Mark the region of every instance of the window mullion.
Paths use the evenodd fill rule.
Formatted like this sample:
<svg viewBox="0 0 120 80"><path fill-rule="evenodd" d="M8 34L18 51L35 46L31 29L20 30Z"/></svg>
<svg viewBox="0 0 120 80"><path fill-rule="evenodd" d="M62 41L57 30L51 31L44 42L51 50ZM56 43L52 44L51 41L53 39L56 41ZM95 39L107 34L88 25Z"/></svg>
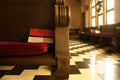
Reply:
<svg viewBox="0 0 120 80"><path fill-rule="evenodd" d="M106 17L107 13L106 11L107 9L107 0L103 0L103 24L104 26L107 22L107 15Z"/></svg>
<svg viewBox="0 0 120 80"><path fill-rule="evenodd" d="M98 15L97 6L95 6L96 14L95 12L96 18L96 27L98 24ZM95 3L97 3L96 0Z"/></svg>

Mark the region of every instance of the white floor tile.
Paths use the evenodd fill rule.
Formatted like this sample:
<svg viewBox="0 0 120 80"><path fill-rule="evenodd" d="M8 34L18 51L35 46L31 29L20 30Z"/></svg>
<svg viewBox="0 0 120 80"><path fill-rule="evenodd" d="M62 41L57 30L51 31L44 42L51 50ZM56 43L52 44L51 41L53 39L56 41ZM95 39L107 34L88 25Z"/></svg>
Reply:
<svg viewBox="0 0 120 80"><path fill-rule="evenodd" d="M73 74L69 76L69 80L82 80L81 75L82 74Z"/></svg>
<svg viewBox="0 0 120 80"><path fill-rule="evenodd" d="M18 80L19 79L19 75L4 75L0 80Z"/></svg>
<svg viewBox="0 0 120 80"><path fill-rule="evenodd" d="M10 70L14 68L16 66L0 66L0 70Z"/></svg>

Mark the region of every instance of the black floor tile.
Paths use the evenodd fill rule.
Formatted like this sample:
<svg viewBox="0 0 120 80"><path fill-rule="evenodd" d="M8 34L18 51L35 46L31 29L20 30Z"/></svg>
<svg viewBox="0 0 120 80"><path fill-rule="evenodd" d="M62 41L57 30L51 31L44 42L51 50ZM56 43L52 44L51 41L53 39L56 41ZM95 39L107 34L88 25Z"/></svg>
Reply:
<svg viewBox="0 0 120 80"><path fill-rule="evenodd" d="M88 64L84 62L75 62L78 68L80 69L89 68Z"/></svg>
<svg viewBox="0 0 120 80"><path fill-rule="evenodd" d="M20 66L16 66L11 70L6 73L6 75L20 75L24 69L24 67L19 65Z"/></svg>
<svg viewBox="0 0 120 80"><path fill-rule="evenodd" d="M77 53L71 53L71 56L79 56L79 54Z"/></svg>
<svg viewBox="0 0 120 80"><path fill-rule="evenodd" d="M23 65L24 69L38 69L40 65L24 65L24 67Z"/></svg>
<svg viewBox="0 0 120 80"><path fill-rule="evenodd" d="M86 58L82 59L86 62L84 63L90 64L91 62L91 60L89 59L84 59Z"/></svg>
<svg viewBox="0 0 120 80"><path fill-rule="evenodd" d="M0 70L0 78L4 76L9 70Z"/></svg>
<svg viewBox="0 0 120 80"><path fill-rule="evenodd" d="M85 45L81 46L77 46L69 49L72 50L85 47L90 46L88 45Z"/></svg>
<svg viewBox="0 0 120 80"><path fill-rule="evenodd" d="M77 51L78 54L85 54L85 53L81 51Z"/></svg>
<svg viewBox="0 0 120 80"><path fill-rule="evenodd" d="M42 75L43 76L40 75L36 75L33 80L50 80L51 78L51 76L47 76L46 74L46 76Z"/></svg>
<svg viewBox="0 0 120 80"><path fill-rule="evenodd" d="M76 65L70 65L70 72L68 73L73 74L81 74Z"/></svg>

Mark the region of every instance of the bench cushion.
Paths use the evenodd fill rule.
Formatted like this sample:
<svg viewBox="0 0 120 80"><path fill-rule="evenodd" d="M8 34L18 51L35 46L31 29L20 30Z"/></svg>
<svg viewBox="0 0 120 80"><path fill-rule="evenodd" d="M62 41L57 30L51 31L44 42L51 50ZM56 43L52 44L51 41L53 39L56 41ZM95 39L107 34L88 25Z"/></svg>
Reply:
<svg viewBox="0 0 120 80"><path fill-rule="evenodd" d="M30 36L28 38L28 42L41 42L50 43L54 43L54 31L49 29L43 29L31 28L30 31Z"/></svg>
<svg viewBox="0 0 120 80"><path fill-rule="evenodd" d="M32 55L46 53L48 50L48 44L46 43L39 43L25 42L0 42L0 56L6 56L10 55L8 56L12 55L10 56L17 55Z"/></svg>
<svg viewBox="0 0 120 80"><path fill-rule="evenodd" d="M55 31L52 29L46 29L34 28L30 28L30 34L28 38L28 42L39 42L48 43L49 48L48 51L52 52L50 51L54 51L55 47L54 44L55 46L54 41L55 35Z"/></svg>
<svg viewBox="0 0 120 80"><path fill-rule="evenodd" d="M43 29L31 28L30 31L30 36L32 36L36 37L34 36L39 37L37 36L42 37L44 37L42 36L47 37L54 37L55 34L53 30L49 29Z"/></svg>

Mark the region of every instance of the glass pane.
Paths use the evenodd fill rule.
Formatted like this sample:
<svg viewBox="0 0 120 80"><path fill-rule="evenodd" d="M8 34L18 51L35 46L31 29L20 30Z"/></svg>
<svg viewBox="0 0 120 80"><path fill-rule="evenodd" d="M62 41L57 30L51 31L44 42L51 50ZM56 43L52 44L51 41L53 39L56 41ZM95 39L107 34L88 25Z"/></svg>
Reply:
<svg viewBox="0 0 120 80"><path fill-rule="evenodd" d="M114 8L114 0L107 0L107 10Z"/></svg>
<svg viewBox="0 0 120 80"><path fill-rule="evenodd" d="M104 1L102 0L96 0L96 4L98 1Z"/></svg>
<svg viewBox="0 0 120 80"><path fill-rule="evenodd" d="M96 22L95 24L96 21L95 18L92 18L92 27L96 26Z"/></svg>
<svg viewBox="0 0 120 80"><path fill-rule="evenodd" d="M95 0L92 0L92 7L95 6Z"/></svg>
<svg viewBox="0 0 120 80"><path fill-rule="evenodd" d="M114 22L114 10L113 10L109 12L107 12L107 24L113 24Z"/></svg>
<svg viewBox="0 0 120 80"><path fill-rule="evenodd" d="M99 5L99 10L100 8L99 14L103 13L103 2Z"/></svg>
<svg viewBox="0 0 120 80"><path fill-rule="evenodd" d="M95 16L95 7L93 7L92 10L92 17Z"/></svg>
<svg viewBox="0 0 120 80"><path fill-rule="evenodd" d="M103 25L103 15L99 15L101 16L98 16L98 25Z"/></svg>

